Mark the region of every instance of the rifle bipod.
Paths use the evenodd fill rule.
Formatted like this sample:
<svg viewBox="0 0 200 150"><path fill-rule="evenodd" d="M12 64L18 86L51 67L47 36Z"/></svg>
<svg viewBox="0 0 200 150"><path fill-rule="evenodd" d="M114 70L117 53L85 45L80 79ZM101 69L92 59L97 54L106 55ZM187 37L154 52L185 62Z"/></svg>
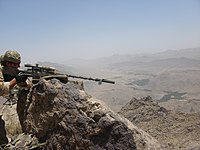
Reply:
<svg viewBox="0 0 200 150"><path fill-rule="evenodd" d="M6 100L7 99L3 104L4 105L10 105L11 108L14 104L17 104L17 99L18 99L16 94L17 90L14 90L14 92L12 91L9 92L9 95L5 96Z"/></svg>

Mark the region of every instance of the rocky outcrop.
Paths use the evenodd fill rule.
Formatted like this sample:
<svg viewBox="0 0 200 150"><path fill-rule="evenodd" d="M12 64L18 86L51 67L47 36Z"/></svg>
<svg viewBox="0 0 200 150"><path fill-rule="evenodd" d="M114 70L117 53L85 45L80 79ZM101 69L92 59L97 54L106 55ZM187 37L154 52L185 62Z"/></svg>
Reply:
<svg viewBox="0 0 200 150"><path fill-rule="evenodd" d="M2 114L2 118L5 122L5 128L7 135L8 139L9 138L17 134L20 134L22 132L20 123L19 122L18 115L16 109L16 104L12 105L12 106L8 104L9 105L3 105L2 109L1 107Z"/></svg>
<svg viewBox="0 0 200 150"><path fill-rule="evenodd" d="M5 123L5 122L2 118L2 116L0 116L0 145L7 144L8 142L8 138L6 136Z"/></svg>
<svg viewBox="0 0 200 150"><path fill-rule="evenodd" d="M30 89L30 91L21 91L17 106L17 110L24 135L30 135L38 140L42 144L44 149L48 149L85 150L101 150L101 149L132 150L136 149L139 150L155 150L160 149L160 145L155 139L145 132L135 126L129 121L123 117L109 109L103 102L92 97L84 92L83 88L76 84L70 82L66 84L64 84L55 79L47 81L45 80L41 80ZM12 143L8 143L13 146Z"/></svg>
<svg viewBox="0 0 200 150"><path fill-rule="evenodd" d="M163 118L170 112L163 107L160 107L156 101L154 100L149 96L148 97L140 98L142 99L137 99L133 97L131 101L121 108L120 112L119 113L125 116L132 122L137 123L142 122L146 122L151 120L155 118Z"/></svg>
<svg viewBox="0 0 200 150"><path fill-rule="evenodd" d="M169 149L169 150L173 149L180 150L190 150L194 149L195 150L199 148L200 138L200 114L196 113L189 113L191 114L183 113L174 113L162 107L154 100L150 97L149 96L140 99L132 98L132 100L123 107L119 113L127 118L135 125L139 127L148 133L155 138L162 144L163 148Z"/></svg>
<svg viewBox="0 0 200 150"><path fill-rule="evenodd" d="M21 132L21 128L18 117L16 110L16 105L12 103L12 105L11 106L11 101L4 97L0 97L0 149L2 144L3 145L7 144L10 138L11 137L15 135L20 133Z"/></svg>

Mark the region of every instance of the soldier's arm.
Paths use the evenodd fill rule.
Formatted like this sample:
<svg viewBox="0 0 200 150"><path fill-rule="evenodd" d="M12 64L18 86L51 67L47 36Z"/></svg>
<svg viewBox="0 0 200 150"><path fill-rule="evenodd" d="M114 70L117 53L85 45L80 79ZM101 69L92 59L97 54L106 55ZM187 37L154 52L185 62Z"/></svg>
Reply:
<svg viewBox="0 0 200 150"><path fill-rule="evenodd" d="M5 82L1 80L0 81L0 96L2 96L8 94L10 89L12 89L16 84L16 80L14 79L9 82Z"/></svg>
<svg viewBox="0 0 200 150"><path fill-rule="evenodd" d="M10 89L14 87L17 83L15 78L13 79L9 82L4 82L3 74L0 68L0 96L2 96L8 94Z"/></svg>
<svg viewBox="0 0 200 150"><path fill-rule="evenodd" d="M10 84L9 85L9 89L12 89L17 83L16 79L15 78L13 79L9 82Z"/></svg>

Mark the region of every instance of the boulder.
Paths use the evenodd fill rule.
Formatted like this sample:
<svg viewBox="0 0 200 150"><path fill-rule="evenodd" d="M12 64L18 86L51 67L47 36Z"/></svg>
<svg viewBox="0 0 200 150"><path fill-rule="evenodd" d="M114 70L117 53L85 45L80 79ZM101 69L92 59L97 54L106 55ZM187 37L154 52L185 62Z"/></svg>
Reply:
<svg viewBox="0 0 200 150"><path fill-rule="evenodd" d="M199 147L200 139L200 114L198 113L176 113L166 109L166 108L160 106L158 102L149 96L139 99L137 99L133 97L130 102L129 102L123 107L119 113L128 119L135 125L139 127L145 131L158 140L162 146L162 150L163 148L171 150L171 149L188 150L197 150L200 146Z"/></svg>
<svg viewBox="0 0 200 150"><path fill-rule="evenodd" d="M2 116L0 116L0 145L3 145L8 143L8 138L6 136L5 123L5 122L2 118Z"/></svg>
<svg viewBox="0 0 200 150"><path fill-rule="evenodd" d="M116 113L115 113L101 101L87 94L80 85L73 82L69 82L65 85L56 79L46 81L41 79L38 83L33 86L29 91L22 90L19 95L19 98L17 106L17 110L22 128L22 132L27 135L32 135L32 137L36 137L39 143L45 143L42 148L49 149L84 150L101 150L105 149L126 150L130 149L131 150L137 149L138 150L156 150L160 149L160 145L155 139L145 132L135 126L128 120Z"/></svg>

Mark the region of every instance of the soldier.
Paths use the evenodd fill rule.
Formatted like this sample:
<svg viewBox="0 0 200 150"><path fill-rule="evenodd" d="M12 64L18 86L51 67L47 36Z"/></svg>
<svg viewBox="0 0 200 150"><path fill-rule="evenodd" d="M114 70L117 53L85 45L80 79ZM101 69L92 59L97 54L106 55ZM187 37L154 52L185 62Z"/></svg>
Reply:
<svg viewBox="0 0 200 150"><path fill-rule="evenodd" d="M9 95L9 93L13 88L16 85L23 86L23 87L28 85L26 81L28 77L22 74L19 74L19 72L18 68L20 67L21 59L20 55L17 51L13 50L9 50L5 52L5 54L0 56L0 61L1 65L0 66L0 96L5 96ZM2 118L2 114L0 114L0 132L1 136L0 141L0 145L8 143L8 140L6 136L5 125L5 123L3 119ZM1 150L1 145L0 148Z"/></svg>
<svg viewBox="0 0 200 150"><path fill-rule="evenodd" d="M18 69L20 66L21 61L21 57L19 53L17 51L13 50L7 50L3 56L1 56L0 74L0 96L3 96L8 94L9 92L16 84L23 83L23 86L27 85L26 83L27 77L26 75L20 74Z"/></svg>

